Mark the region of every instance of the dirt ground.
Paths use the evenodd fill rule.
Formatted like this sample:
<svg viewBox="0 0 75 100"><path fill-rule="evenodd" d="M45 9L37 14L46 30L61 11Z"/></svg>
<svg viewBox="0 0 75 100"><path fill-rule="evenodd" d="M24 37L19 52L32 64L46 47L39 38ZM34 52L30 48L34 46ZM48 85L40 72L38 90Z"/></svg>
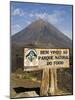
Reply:
<svg viewBox="0 0 75 100"><path fill-rule="evenodd" d="M36 77L35 78L35 74L34 76L27 74L16 73L12 73L11 76L11 78L10 83L11 81L10 86L10 98L14 98L27 97L39 97L40 95L40 91L41 79ZM65 85L64 81L63 83L64 80L67 84L69 80L70 82L71 77L70 79L71 76L70 75L68 81L67 79L60 76L58 73L59 77L57 77L61 80L62 77L62 80L63 81L58 81L58 89L55 94L56 95L72 95L72 90L69 88L67 88L71 86L68 85L72 84L72 83ZM49 94L48 92L48 96L51 96L50 92ZM67 87L63 87L66 86L67 86Z"/></svg>

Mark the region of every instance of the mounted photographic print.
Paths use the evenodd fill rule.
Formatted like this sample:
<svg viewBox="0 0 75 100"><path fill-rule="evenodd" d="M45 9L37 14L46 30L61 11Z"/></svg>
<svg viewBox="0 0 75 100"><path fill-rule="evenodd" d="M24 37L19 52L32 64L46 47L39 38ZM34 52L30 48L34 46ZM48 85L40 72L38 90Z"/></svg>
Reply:
<svg viewBox="0 0 75 100"><path fill-rule="evenodd" d="M10 29L11 47L10 45L11 51L11 56L10 85L10 98L17 98L44 97L69 95L73 95L73 5L56 4L42 3L21 2L20 2L12 1L10 3Z"/></svg>

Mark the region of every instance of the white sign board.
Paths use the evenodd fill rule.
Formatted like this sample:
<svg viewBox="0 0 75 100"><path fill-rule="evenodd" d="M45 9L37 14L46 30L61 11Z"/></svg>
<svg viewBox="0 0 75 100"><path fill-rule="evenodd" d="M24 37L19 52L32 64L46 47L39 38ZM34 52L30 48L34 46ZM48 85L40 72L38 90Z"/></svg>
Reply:
<svg viewBox="0 0 75 100"><path fill-rule="evenodd" d="M24 68L28 66L28 68L37 67L35 66L39 67L43 68L42 67L57 68L68 68L69 66L69 49L40 49L34 48L32 49L28 48L24 48Z"/></svg>

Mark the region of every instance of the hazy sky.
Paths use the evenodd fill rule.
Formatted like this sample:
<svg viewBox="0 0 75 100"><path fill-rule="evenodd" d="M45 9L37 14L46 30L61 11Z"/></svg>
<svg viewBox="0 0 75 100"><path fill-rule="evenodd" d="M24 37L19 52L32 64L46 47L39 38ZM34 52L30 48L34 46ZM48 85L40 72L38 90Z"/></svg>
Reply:
<svg viewBox="0 0 75 100"><path fill-rule="evenodd" d="M28 3L15 2L11 2L11 34L13 35L20 31L21 30L26 27L34 21L40 18L41 18L48 21L50 23L57 27L58 29L70 38L72 39L72 7L71 5L65 6L67 5L58 5L44 4Z"/></svg>

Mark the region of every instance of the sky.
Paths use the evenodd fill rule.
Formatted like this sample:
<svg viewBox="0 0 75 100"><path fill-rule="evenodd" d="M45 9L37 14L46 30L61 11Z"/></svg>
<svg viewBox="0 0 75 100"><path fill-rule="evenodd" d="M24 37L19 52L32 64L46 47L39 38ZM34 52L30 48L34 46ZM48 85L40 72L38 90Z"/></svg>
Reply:
<svg viewBox="0 0 75 100"><path fill-rule="evenodd" d="M11 20L11 35L13 35L25 28L34 21L40 19L38 18L42 18L42 19L47 21L52 24L57 28L71 39L72 39L72 5L61 5L47 4L37 3L33 3L17 2L11 2L10 4L10 8L11 12L10 10Z"/></svg>

